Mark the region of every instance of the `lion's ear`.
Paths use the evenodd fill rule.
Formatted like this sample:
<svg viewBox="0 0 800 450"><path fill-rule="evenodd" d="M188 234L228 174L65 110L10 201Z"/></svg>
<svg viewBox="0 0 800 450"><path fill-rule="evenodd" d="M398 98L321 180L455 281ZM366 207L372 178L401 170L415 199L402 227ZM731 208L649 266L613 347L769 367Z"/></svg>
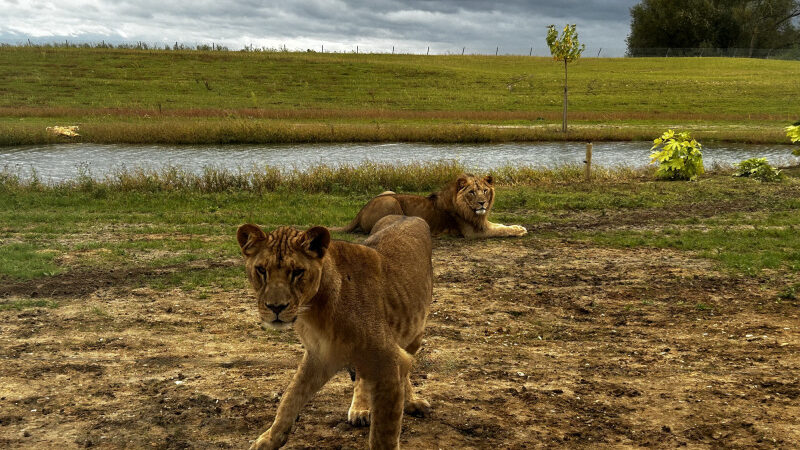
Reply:
<svg viewBox="0 0 800 450"><path fill-rule="evenodd" d="M469 176L467 174L463 174L458 177L458 178L456 182L457 188L457 190L461 190L468 184L469 180Z"/></svg>
<svg viewBox="0 0 800 450"><path fill-rule="evenodd" d="M266 237L265 233L256 225L252 224L246 224L239 227L237 231L237 239L243 254L246 256L251 256L257 252L258 243L262 242Z"/></svg>
<svg viewBox="0 0 800 450"><path fill-rule="evenodd" d="M492 186L494 180L492 175L489 175L485 177L484 180L488 185Z"/></svg>
<svg viewBox="0 0 800 450"><path fill-rule="evenodd" d="M327 228L319 226L309 229L304 233L301 245L303 251L312 257L319 258L323 258L327 250L331 240L330 232Z"/></svg>

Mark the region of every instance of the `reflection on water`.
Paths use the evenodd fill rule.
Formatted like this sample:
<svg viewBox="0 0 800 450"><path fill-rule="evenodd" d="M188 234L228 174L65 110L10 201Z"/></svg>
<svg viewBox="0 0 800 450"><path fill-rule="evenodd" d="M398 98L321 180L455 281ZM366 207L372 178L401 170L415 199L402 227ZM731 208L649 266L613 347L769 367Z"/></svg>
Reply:
<svg viewBox="0 0 800 450"><path fill-rule="evenodd" d="M334 144L194 146L67 144L19 147L0 147L0 168L27 175L34 169L42 181L59 181L75 178L83 165L94 178L101 178L106 174L120 168L135 168L158 169L169 166L177 166L196 173L207 167L249 170L267 165L288 169L304 169L314 165L355 165L367 161L398 164L442 160L457 160L469 168L480 171L505 165L520 166L554 167L567 164L582 164L585 152L585 144L577 142L531 142L527 143L437 145L413 143L377 144ZM712 144L705 145L703 151L706 168L718 164L728 165L751 157L766 157L771 164L780 166L800 163L800 159L791 155L791 145ZM600 166L645 166L649 161L651 142L604 142L594 144L593 164Z"/></svg>

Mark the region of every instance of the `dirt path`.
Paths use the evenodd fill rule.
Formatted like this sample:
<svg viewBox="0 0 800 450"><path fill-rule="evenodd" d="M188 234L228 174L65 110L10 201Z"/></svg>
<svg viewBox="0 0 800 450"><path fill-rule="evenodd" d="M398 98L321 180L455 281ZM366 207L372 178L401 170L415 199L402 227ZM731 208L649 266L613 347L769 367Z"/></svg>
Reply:
<svg viewBox="0 0 800 450"><path fill-rule="evenodd" d="M401 444L406 448L501 448L626 446L789 447L800 441L800 312L796 301L778 302L774 286L716 271L712 263L670 250L618 250L568 242L529 240L480 242L438 240L435 252L436 283L433 312L413 380L435 408L431 418L405 417ZM302 350L293 331L265 333L256 326L256 311L246 286L232 292L214 291L203 300L181 291L158 292L128 284L115 288L86 277L90 289L66 291L57 299L59 307L0 311L0 447L77 448L243 448L271 423L280 395L293 374ZM368 429L352 427L345 422L352 387L348 375L342 371L306 406L286 448L365 448ZM17 299L29 296L21 290L9 293Z"/></svg>

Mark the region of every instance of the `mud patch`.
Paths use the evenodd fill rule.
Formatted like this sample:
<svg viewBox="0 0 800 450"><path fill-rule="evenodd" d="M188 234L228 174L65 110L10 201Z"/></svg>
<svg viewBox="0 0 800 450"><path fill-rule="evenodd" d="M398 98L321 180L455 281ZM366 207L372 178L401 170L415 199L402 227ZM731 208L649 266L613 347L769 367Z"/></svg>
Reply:
<svg viewBox="0 0 800 450"><path fill-rule="evenodd" d="M41 279L25 281L15 281L0 278L0 298L15 296L21 296L31 298L45 297L50 298L77 297L89 295L101 289L107 289L113 287L128 288L132 286L139 286L144 281L174 273L181 270L203 269L235 266L239 262L234 260L218 261L208 260L182 264L171 265L159 268L146 268L94 269L90 270L82 269L72 271Z"/></svg>

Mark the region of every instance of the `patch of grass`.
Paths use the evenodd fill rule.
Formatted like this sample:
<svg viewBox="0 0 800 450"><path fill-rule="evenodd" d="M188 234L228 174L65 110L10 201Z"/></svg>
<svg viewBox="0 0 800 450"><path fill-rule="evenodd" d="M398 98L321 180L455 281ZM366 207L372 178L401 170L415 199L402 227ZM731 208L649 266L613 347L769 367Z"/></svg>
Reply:
<svg viewBox="0 0 800 450"><path fill-rule="evenodd" d="M699 256L718 260L726 267L752 275L758 274L764 269L778 269L785 268L795 271L800 271L800 236L794 228L783 228L761 227L757 222L753 228L747 227L739 228L707 226L702 229L688 229L669 226L659 231L610 231L592 234L581 234L597 243L620 247L644 247L667 248L696 252ZM793 225L800 226L800 216Z"/></svg>
<svg viewBox="0 0 800 450"><path fill-rule="evenodd" d="M778 295L779 300L794 300L798 299L798 293L800 293L800 283L796 283L798 284L789 285L782 291Z"/></svg>
<svg viewBox="0 0 800 450"><path fill-rule="evenodd" d="M55 264L55 259L59 252L50 248L45 247L30 243L17 243L13 242L0 245L0 275L16 279L31 279L46 276L53 276L62 270Z"/></svg>
<svg viewBox="0 0 800 450"><path fill-rule="evenodd" d="M152 288L161 290L179 287L187 291L198 290L210 286L214 286L221 289L232 289L245 287L246 277L243 267L235 266L228 267L198 268L183 268L165 275L157 277L148 281L148 285Z"/></svg>
<svg viewBox="0 0 800 450"><path fill-rule="evenodd" d="M432 122L411 123L397 122L379 122L359 123L275 121L216 118L173 119L167 118L142 122L121 121L96 123L83 118L53 118L44 123L5 123L0 116L0 146L40 145L53 143L142 144L196 145L205 144L223 145L232 144L279 144L422 142L442 144L463 143L487 143L553 141L648 141L673 122L653 121L641 124L624 121L608 126L608 121L601 124L571 122L569 133L565 136L556 124L499 124L471 123L460 120L442 123ZM771 144L788 143L782 129L785 121L777 121L764 124L726 124L686 121L681 126L695 130L694 135L705 142L720 141ZM69 138L54 136L44 131L45 126L61 122L82 124L79 137Z"/></svg>
<svg viewBox="0 0 800 450"><path fill-rule="evenodd" d="M145 269L160 274L146 281L157 289L181 288L201 293L208 287L242 288L245 280L240 266L230 263L240 258L234 232L242 223L257 223L269 230L281 225L338 227L347 224L371 197L387 189L428 195L462 168L449 163L443 165L398 167L368 165L363 168L324 169L312 174L282 174L274 191L251 183L256 174L220 174L214 183L205 183L209 173L194 177L167 173L155 173L123 182L116 180L48 185L16 179L0 183L0 234L5 242L0 248L0 276L9 279L45 277L57 273L94 267L121 269ZM784 183L759 183L722 174L709 174L692 183L653 181L652 170L604 172L589 184L581 179L581 171L573 167L545 170L522 168L506 168L495 173L498 186L492 221L523 224L534 230L521 241L542 242L548 239L580 239L611 246L672 248L719 260L727 268L754 274L765 268L777 270L800 270L800 238L795 231L800 224L800 186L797 169L786 169L787 179ZM360 240L360 235L334 233L335 239Z"/></svg>
<svg viewBox="0 0 800 450"><path fill-rule="evenodd" d="M443 56L285 52L276 53L93 49L27 47L1 47L0 53L6 63L0 69L0 90L4 91L0 107L100 108L137 109L154 113L166 110L272 110L451 111L514 111L559 113L561 106L560 68L546 57L500 56ZM661 114L692 113L697 115L734 114L751 117L754 110L761 115L783 115L790 111L785 99L800 96L796 80L796 61L722 58L585 58L577 63L570 79L571 112L638 113ZM358 118L372 120L375 115L361 113Z"/></svg>
<svg viewBox="0 0 800 450"><path fill-rule="evenodd" d="M185 193L216 193L245 192L266 193L271 192L350 193L370 195L387 190L399 192L429 192L437 190L468 170L462 165L454 160L398 165L366 162L356 166L348 165L336 166L318 165L305 170L282 170L272 167L234 171L225 169L205 168L202 174L195 174L175 166L159 170L137 169L119 169L101 180L81 179L53 184L44 184L33 178L8 170L0 170L0 191L53 191L80 192L97 199L107 198L112 191L140 193L164 192ZM492 170L497 186L527 186L549 184L580 183L584 181L583 168L574 164L551 169L520 166L506 166ZM592 181L598 183L609 183L642 179L652 173L652 169L600 168L595 171ZM215 212L213 205L208 212Z"/></svg>
<svg viewBox="0 0 800 450"><path fill-rule="evenodd" d="M565 139L559 130L562 88L558 65L547 58L512 56L449 56L161 50L136 51L127 49L30 47L0 47L0 93L0 145L42 144L65 140L46 133L45 127L59 123L80 125L79 142L180 143L246 143L426 141L431 142L491 142ZM570 140L649 140L669 125L692 129L696 138L758 142L786 142L783 128L795 112L785 99L800 97L795 61L719 58L585 58L577 63L570 78Z"/></svg>
<svg viewBox="0 0 800 450"><path fill-rule="evenodd" d="M0 300L0 311L16 310L17 311L34 308L47 308L51 309L56 308L60 305L55 301L40 299L22 299L18 300Z"/></svg>

